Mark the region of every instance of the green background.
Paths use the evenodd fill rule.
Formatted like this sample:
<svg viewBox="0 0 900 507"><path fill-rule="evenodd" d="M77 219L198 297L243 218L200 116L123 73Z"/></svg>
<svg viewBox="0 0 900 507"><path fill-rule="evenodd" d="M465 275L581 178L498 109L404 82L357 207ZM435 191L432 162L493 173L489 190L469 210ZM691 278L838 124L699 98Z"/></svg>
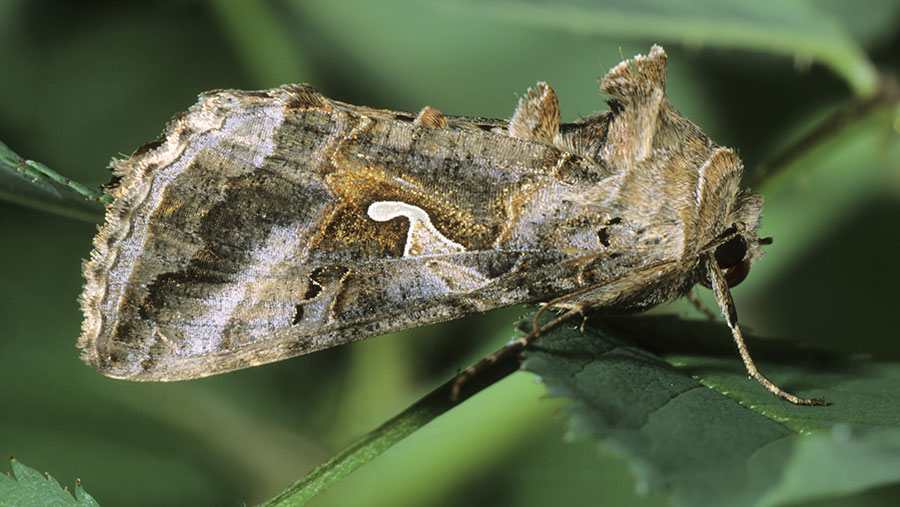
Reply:
<svg viewBox="0 0 900 507"><path fill-rule="evenodd" d="M621 60L661 43L669 51L669 100L720 144L737 148L750 173L858 93L866 92L865 70L853 70L852 61L868 60L884 73L896 75L900 45L897 2L865 2L853 9L839 2L761 3L758 12L737 2L463 2L367 1L305 2L176 1L131 3L0 0L0 139L20 153L91 186L107 182L109 159L156 138L171 115L190 106L199 92L219 88L261 89L291 82L309 82L328 96L351 103L415 112L428 103L448 114L509 118L519 95L540 79L556 89L565 121L605 108L596 79ZM522 307L366 341L259 368L196 381L171 384L136 384L104 378L78 360L80 264L90 251L95 225L0 201L0 451L70 484L77 476L101 505L234 505L264 501L357 438L514 335L512 326ZM844 352L900 361L897 263L900 184L896 160L871 162L880 149L896 153L898 125L876 126L840 135L762 190L768 200L762 233L775 235L775 243L735 294L742 321L759 335L806 341ZM550 400L531 374L517 373L423 429L319 498L314 505L564 505L660 505L667 495L635 483L624 459L568 434L562 400ZM830 501L835 505L887 505L900 494L897 486L887 486ZM680 302L657 310L693 315ZM846 47L860 54L842 59Z"/></svg>

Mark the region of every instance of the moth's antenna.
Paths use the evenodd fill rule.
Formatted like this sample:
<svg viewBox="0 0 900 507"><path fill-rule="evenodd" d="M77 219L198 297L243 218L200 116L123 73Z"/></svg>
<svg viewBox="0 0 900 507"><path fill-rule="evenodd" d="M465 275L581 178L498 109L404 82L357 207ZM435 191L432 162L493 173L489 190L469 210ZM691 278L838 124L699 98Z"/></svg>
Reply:
<svg viewBox="0 0 900 507"><path fill-rule="evenodd" d="M737 313L725 276L712 255L708 253L703 255L716 301L732 333L736 344L748 374L755 379L773 394L797 405L829 405L823 398L802 398L783 390L759 372L750 355L738 324Z"/></svg>

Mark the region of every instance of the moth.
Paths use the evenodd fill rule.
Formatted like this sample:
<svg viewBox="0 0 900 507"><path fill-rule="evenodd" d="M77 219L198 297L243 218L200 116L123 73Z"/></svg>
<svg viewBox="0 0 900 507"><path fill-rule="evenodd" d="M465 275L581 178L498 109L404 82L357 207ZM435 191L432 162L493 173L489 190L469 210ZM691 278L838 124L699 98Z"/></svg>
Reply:
<svg viewBox="0 0 900 507"><path fill-rule="evenodd" d="M666 53L655 45L648 54L618 63L601 81L610 110L562 125L557 96L543 81L526 92L509 121L445 115L429 106L414 114L351 105L326 98L310 85L288 85L265 91L213 91L201 95L198 103L169 122L163 137L139 148L132 156L114 161L114 200L83 269L87 284L80 299L85 318L79 343L83 360L106 376L139 381L170 381L198 378L267 363L382 334L520 303L545 302L568 310L558 322L589 311L637 312L683 295L698 283L711 288L749 373L776 395L796 404L824 404L785 392L758 372L744 344L729 289L745 277L767 241L758 237L762 197L739 188L743 165L733 150L719 146L669 104L665 93ZM519 342L523 345L539 336L539 328Z"/></svg>

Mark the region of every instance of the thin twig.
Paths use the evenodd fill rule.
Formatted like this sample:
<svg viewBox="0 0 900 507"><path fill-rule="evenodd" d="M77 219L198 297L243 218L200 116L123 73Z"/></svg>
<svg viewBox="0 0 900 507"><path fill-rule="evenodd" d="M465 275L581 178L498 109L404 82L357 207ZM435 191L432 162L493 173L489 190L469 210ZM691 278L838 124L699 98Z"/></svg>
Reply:
<svg viewBox="0 0 900 507"><path fill-rule="evenodd" d="M897 104L900 99L900 86L897 82L882 75L878 92L874 95L866 98L855 99L831 115L806 135L791 145L767 163L760 165L747 180L747 185L752 188L758 188L771 179L809 151L835 137L846 129L862 120L874 111L888 106Z"/></svg>

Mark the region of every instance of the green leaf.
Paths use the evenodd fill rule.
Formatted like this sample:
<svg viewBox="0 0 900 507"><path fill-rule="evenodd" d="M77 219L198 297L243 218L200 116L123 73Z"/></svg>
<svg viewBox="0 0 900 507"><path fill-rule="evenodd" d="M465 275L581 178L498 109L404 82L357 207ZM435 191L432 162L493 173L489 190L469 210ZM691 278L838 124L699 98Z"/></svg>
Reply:
<svg viewBox="0 0 900 507"><path fill-rule="evenodd" d="M770 52L787 55L804 62L819 62L829 67L846 81L858 95L872 95L877 89L877 71L862 49L843 26L835 21L826 8L813 2L768 0L753 2L738 0L652 0L589 2L582 0L549 1L545 0L510 1L506 0L480 1L476 3L460 0L461 9L478 9L479 15L492 14L498 18L516 19L529 24L606 37L643 38L662 43L669 41L690 46L708 46ZM889 4L882 8L891 13Z"/></svg>
<svg viewBox="0 0 900 507"><path fill-rule="evenodd" d="M747 376L725 324L684 321L674 317L608 318L602 326L590 325L583 330L559 327L529 352L524 368L539 375L552 396L570 398L571 428L576 433L597 439L602 447L627 456L639 481L649 489L668 488L676 505L774 505L859 491L877 485L900 482L900 365L855 357L849 358L777 341L748 338L748 346L761 371L780 386L801 396L822 396L833 405L825 407L797 407L773 396Z"/></svg>
<svg viewBox="0 0 900 507"><path fill-rule="evenodd" d="M48 474L42 474L22 464L11 457L10 462L12 467L13 477L0 473L0 507L61 506L99 507L98 503L81 487L80 482L76 481L75 498L61 487L59 483Z"/></svg>
<svg viewBox="0 0 900 507"><path fill-rule="evenodd" d="M0 141L0 198L24 205L89 221L100 221L104 213L98 202L111 202L111 197L103 195L69 179L63 177L43 164L35 161L24 159L6 145ZM87 201L86 197L95 201Z"/></svg>

